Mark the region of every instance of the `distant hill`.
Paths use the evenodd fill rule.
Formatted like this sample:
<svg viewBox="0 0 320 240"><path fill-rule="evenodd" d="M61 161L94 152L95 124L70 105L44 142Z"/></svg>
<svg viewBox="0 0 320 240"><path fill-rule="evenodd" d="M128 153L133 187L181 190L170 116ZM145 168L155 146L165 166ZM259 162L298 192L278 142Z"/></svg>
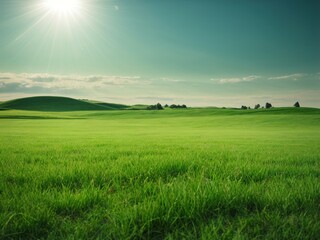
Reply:
<svg viewBox="0 0 320 240"><path fill-rule="evenodd" d="M98 104L66 97L42 96L40 97L33 97L17 99L5 102L0 103L0 109L12 109L21 110L44 111L75 111L96 110L112 110L119 109L116 104L107 105L107 103L103 104Z"/></svg>
<svg viewBox="0 0 320 240"><path fill-rule="evenodd" d="M111 108L120 110L121 109L126 109L130 108L130 106L122 104L112 103L107 103L98 101L90 100L83 99L82 101L88 102L91 103L105 107L109 107Z"/></svg>

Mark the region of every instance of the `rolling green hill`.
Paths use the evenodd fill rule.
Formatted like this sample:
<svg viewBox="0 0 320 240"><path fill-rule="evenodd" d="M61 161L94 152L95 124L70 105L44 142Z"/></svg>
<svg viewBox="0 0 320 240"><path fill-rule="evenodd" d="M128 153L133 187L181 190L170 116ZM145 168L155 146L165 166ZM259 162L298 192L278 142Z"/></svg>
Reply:
<svg viewBox="0 0 320 240"><path fill-rule="evenodd" d="M74 111L95 110L110 110L119 109L115 106L111 107L111 106L92 103L87 102L70 98L64 97L40 96L42 97L33 97L17 99L1 103L0 106L1 109L29 110L36 111Z"/></svg>

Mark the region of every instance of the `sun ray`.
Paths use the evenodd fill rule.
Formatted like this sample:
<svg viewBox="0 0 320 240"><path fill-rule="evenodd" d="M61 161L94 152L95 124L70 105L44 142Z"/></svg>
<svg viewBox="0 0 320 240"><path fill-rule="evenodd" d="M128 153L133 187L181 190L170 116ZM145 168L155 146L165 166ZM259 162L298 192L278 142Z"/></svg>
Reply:
<svg viewBox="0 0 320 240"><path fill-rule="evenodd" d="M33 24L27 29L18 36L15 40L16 41L18 41L20 39L34 28L48 17L49 13L47 13L44 15Z"/></svg>

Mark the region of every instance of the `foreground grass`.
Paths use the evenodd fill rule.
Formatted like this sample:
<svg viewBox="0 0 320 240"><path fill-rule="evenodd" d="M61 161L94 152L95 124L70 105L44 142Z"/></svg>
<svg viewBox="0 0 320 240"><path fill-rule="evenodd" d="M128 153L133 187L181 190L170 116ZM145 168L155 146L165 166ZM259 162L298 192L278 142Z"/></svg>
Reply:
<svg viewBox="0 0 320 240"><path fill-rule="evenodd" d="M260 111L256 112L214 109L193 109L195 110L137 111L90 112L41 113L22 111L0 111L1 141L0 152L0 238L5 239L205 239L317 239L320 235L320 148L320 137L319 110L311 109Z"/></svg>

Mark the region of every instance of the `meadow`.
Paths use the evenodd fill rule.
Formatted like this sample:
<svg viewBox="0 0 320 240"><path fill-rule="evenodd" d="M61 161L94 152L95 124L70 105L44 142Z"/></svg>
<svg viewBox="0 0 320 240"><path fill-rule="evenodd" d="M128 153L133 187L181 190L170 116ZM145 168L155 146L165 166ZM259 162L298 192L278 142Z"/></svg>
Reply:
<svg viewBox="0 0 320 240"><path fill-rule="evenodd" d="M0 110L0 239L320 239L320 110L308 108L284 108L248 110L201 108L157 111L133 110L45 112L14 110Z"/></svg>

